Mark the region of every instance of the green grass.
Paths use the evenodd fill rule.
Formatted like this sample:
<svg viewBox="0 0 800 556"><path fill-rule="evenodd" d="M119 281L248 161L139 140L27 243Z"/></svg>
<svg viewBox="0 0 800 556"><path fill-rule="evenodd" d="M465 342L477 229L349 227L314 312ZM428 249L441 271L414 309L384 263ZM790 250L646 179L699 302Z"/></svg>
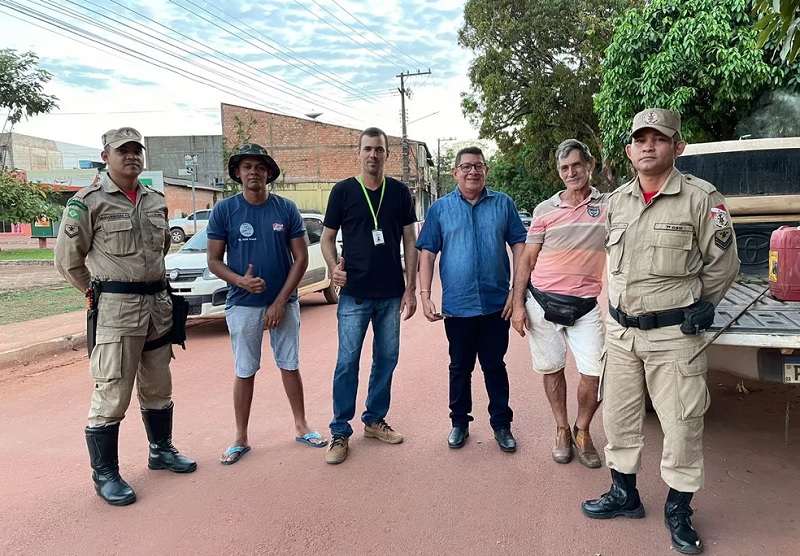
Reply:
<svg viewBox="0 0 800 556"><path fill-rule="evenodd" d="M86 301L84 295L73 287L64 285L43 289L31 290L20 292L0 293L0 325L22 322L49 316L80 310L86 308Z"/></svg>
<svg viewBox="0 0 800 556"><path fill-rule="evenodd" d="M53 249L51 248L41 249L33 248L31 249L9 249L0 251L0 261L19 260L34 260L53 261Z"/></svg>

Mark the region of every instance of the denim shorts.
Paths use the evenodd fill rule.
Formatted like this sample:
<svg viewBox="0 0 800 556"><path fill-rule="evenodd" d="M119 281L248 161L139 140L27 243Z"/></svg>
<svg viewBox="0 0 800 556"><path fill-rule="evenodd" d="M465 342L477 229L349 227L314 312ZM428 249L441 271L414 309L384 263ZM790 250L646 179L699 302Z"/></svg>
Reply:
<svg viewBox="0 0 800 556"><path fill-rule="evenodd" d="M260 369L262 344L264 333L264 318L267 307L231 306L226 308L225 313L233 350L236 376L242 378L250 378ZM293 371L299 369L299 345L300 311L299 301L295 300L287 303L283 319L278 327L269 330L270 342L276 364L280 369Z"/></svg>

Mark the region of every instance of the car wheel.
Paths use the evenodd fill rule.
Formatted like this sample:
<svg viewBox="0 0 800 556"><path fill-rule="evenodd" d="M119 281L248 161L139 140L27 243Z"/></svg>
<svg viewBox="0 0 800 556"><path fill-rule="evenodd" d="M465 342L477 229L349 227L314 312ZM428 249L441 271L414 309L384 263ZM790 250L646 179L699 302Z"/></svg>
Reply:
<svg viewBox="0 0 800 556"><path fill-rule="evenodd" d="M341 289L339 286L335 286L332 280L329 285L323 292L326 302L330 304L337 304L339 300L339 294Z"/></svg>
<svg viewBox="0 0 800 556"><path fill-rule="evenodd" d="M174 243L181 243L185 241L185 235L184 231L180 228L174 228L170 231L173 244Z"/></svg>

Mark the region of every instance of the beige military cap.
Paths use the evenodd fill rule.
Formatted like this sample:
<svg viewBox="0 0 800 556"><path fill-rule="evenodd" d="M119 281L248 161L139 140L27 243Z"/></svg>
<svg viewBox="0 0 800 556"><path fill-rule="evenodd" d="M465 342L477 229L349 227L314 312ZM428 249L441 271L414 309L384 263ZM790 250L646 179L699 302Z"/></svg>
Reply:
<svg viewBox="0 0 800 556"><path fill-rule="evenodd" d="M138 131L131 127L123 127L118 129L112 129L103 134L102 139L104 148L109 147L118 148L127 143L131 142L139 144L143 148L145 148L142 135Z"/></svg>
<svg viewBox="0 0 800 556"><path fill-rule="evenodd" d="M634 117L632 127L629 135L633 136L638 130L646 128L652 128L669 137L673 137L676 133L680 135L681 129L681 119L680 114L672 111L660 108L649 108L640 112Z"/></svg>

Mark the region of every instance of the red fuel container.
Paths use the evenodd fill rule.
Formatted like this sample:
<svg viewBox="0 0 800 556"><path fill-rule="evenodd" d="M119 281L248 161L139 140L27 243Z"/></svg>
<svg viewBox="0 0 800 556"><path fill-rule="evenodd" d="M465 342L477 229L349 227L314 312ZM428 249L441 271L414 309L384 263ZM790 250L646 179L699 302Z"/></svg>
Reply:
<svg viewBox="0 0 800 556"><path fill-rule="evenodd" d="M800 227L782 226L771 233L769 257L769 286L771 295L775 298L784 301L800 301Z"/></svg>

